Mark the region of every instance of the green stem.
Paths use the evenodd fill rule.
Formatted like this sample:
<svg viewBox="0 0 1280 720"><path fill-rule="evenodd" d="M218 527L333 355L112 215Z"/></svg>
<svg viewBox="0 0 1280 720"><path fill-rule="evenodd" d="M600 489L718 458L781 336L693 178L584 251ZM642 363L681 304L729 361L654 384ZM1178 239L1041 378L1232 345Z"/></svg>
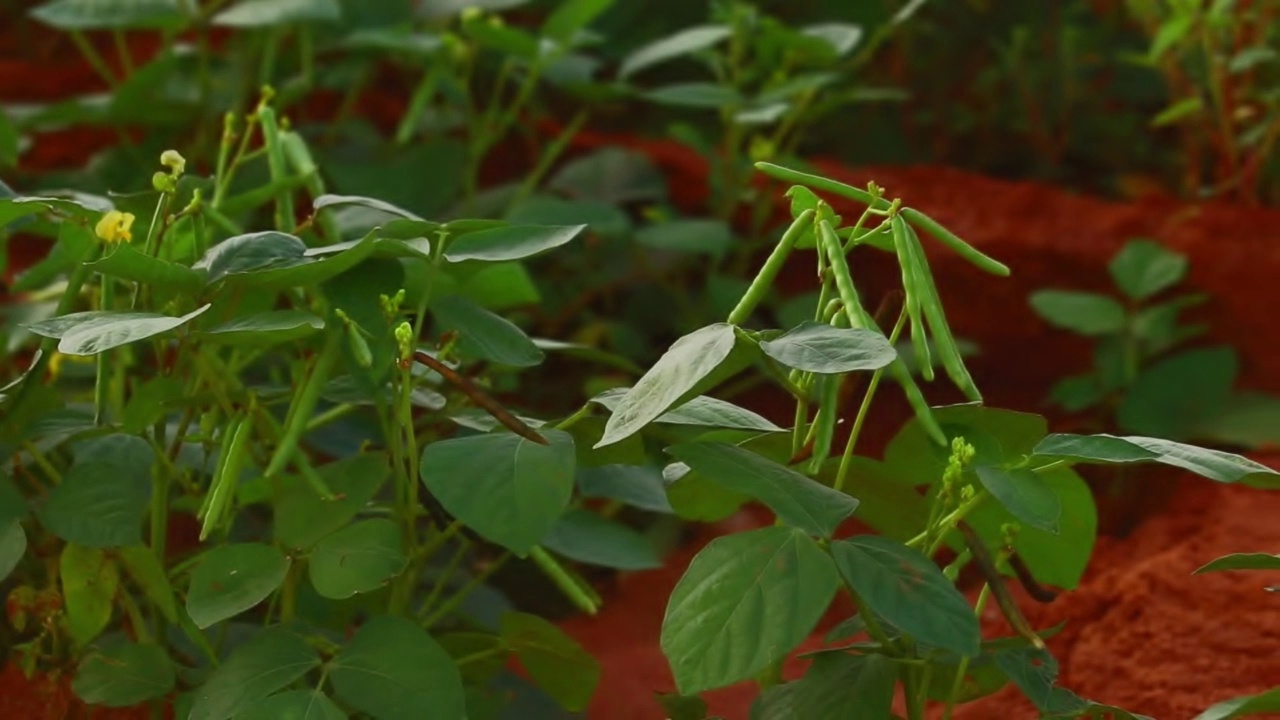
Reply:
<svg viewBox="0 0 1280 720"><path fill-rule="evenodd" d="M585 583L574 576L541 546L536 546L528 553L530 557L544 574L560 589L564 596L572 602L580 609L590 615L595 615L599 609L597 599L590 596L584 587Z"/></svg>
<svg viewBox="0 0 1280 720"><path fill-rule="evenodd" d="M99 352L96 361L95 394L95 425L100 427L106 424L107 418L111 371L109 360L110 351ZM112 311L114 303L114 282L111 278L103 276L101 287L100 310L105 311Z"/></svg>
<svg viewBox="0 0 1280 720"><path fill-rule="evenodd" d="M834 484L834 489L843 492L854 455L855 446L864 425L872 401L886 368L879 368L873 373L848 438ZM891 347L896 343L905 324L907 313L904 306L888 340Z"/></svg>
<svg viewBox="0 0 1280 720"><path fill-rule="evenodd" d="M107 84L113 90L118 86L119 81L114 75L105 61L93 46L87 39L81 31L71 30L67 33L91 67Z"/></svg>
<svg viewBox="0 0 1280 720"><path fill-rule="evenodd" d="M456 609L465 599L469 594L482 584L512 556L508 553L493 561L480 572L420 624L425 628L429 629Z"/></svg>
<svg viewBox="0 0 1280 720"><path fill-rule="evenodd" d="M961 656L942 716L942 720L951 720L954 708L961 690L970 659L966 656ZM984 584L975 605L975 613L980 619L990 596L990 584Z"/></svg>

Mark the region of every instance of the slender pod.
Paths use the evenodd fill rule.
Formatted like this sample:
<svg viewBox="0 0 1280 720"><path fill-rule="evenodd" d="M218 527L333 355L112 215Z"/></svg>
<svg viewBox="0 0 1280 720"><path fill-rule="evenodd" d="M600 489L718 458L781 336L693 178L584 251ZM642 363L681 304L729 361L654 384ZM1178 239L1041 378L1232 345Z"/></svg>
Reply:
<svg viewBox="0 0 1280 720"><path fill-rule="evenodd" d="M278 122L274 109L264 103L257 112L266 148L269 172L273 181L284 181L288 176L286 158ZM279 231L288 233L293 230L295 223L295 215L292 191L287 189L277 194L276 215L276 226Z"/></svg>
<svg viewBox="0 0 1280 720"><path fill-rule="evenodd" d="M768 176L786 182L798 184L859 202L878 210L887 210L891 207L890 203L882 198L878 198L868 192L840 182L819 176L761 161L754 164L757 169Z"/></svg>
<svg viewBox="0 0 1280 720"><path fill-rule="evenodd" d="M906 244L909 248L913 260L910 264L921 298L921 307L933 335L940 360L952 381L971 401L980 402L982 397L965 364L946 318L935 283L921 244L913 229L904 225Z"/></svg>
<svg viewBox="0 0 1280 720"><path fill-rule="evenodd" d="M928 383L934 379L933 365L925 323L922 317L921 304L922 289L919 285L919 277L915 270L916 259L908 235L909 229L899 213L891 217L891 229L896 253L901 272L903 288L910 327L912 344L923 377Z"/></svg>
<svg viewBox="0 0 1280 720"><path fill-rule="evenodd" d="M264 475L269 478L278 475L298 450L298 445L305 432L322 391L338 359L341 333L334 331L327 331L324 345L309 376L292 404L280 442L270 460Z"/></svg>
<svg viewBox="0 0 1280 720"><path fill-rule="evenodd" d="M814 423L815 430L812 448L812 456L809 473L814 474L819 472L822 465L830 455L836 424L840 415L839 398L839 390L842 383L842 375L822 375L820 381L822 385L822 394L817 416Z"/></svg>
<svg viewBox="0 0 1280 720"><path fill-rule="evenodd" d="M809 229L815 214L812 209L806 209L800 213L785 232L762 268L738 303L728 316L727 323L738 326L745 321L768 292L799 238Z"/></svg>
<svg viewBox="0 0 1280 720"><path fill-rule="evenodd" d="M936 221L919 211L911 208L903 208L902 213L908 222L919 227L940 242L977 267L987 272L1000 276L1010 276L1010 270L1006 265L983 253L948 230Z"/></svg>
<svg viewBox="0 0 1280 720"><path fill-rule="evenodd" d="M206 498L208 504L202 519L202 526L199 539L202 543L215 526L222 524L233 503L241 471L243 467L248 439L251 434L252 424L242 417L237 417L228 431L229 442L225 445L219 468L211 484L209 494Z"/></svg>

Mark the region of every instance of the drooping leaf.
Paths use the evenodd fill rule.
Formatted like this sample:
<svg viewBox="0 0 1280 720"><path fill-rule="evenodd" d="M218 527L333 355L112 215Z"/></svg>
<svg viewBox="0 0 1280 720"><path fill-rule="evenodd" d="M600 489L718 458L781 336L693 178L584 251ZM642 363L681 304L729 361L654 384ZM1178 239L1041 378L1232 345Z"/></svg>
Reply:
<svg viewBox="0 0 1280 720"><path fill-rule="evenodd" d="M830 374L877 370L887 366L899 357L897 352L880 333L871 330L839 328L823 323L808 321L777 338L759 343L765 353L785 366L808 372Z"/></svg>
<svg viewBox="0 0 1280 720"><path fill-rule="evenodd" d="M71 637L80 645L86 645L99 635L111 621L115 596L119 583L118 564L101 549L82 546L74 543L66 543L60 556L59 567L67 624Z"/></svg>
<svg viewBox="0 0 1280 720"><path fill-rule="evenodd" d="M209 309L212 305L206 304L187 314L177 317L145 312L125 312L91 311L75 313L33 324L28 329L35 334L59 339L58 351L67 355L94 355L124 345L156 336L183 326Z"/></svg>
<svg viewBox="0 0 1280 720"><path fill-rule="evenodd" d="M235 616L259 604L282 584L291 562L277 547L259 543L239 543L220 546L206 552L193 568L186 603L187 612L196 626L202 629Z"/></svg>
<svg viewBox="0 0 1280 720"><path fill-rule="evenodd" d="M313 209L317 212L330 207L355 206L410 220L422 222L429 222L419 216L392 204L377 199L366 197L345 195L327 194L314 199Z"/></svg>
<svg viewBox="0 0 1280 720"><path fill-rule="evenodd" d="M589 564L624 570L639 570L661 567L662 563L650 541L629 527L607 519L591 511L579 509L571 509L560 518L541 542L545 547L570 559Z"/></svg>
<svg viewBox="0 0 1280 720"><path fill-rule="evenodd" d="M594 693L602 672L598 661L555 625L538 616L512 611L503 614L500 623L500 634L507 647L513 651L536 684L569 712L582 712Z"/></svg>
<svg viewBox="0 0 1280 720"><path fill-rule="evenodd" d="M550 445L542 445L510 433L497 433L450 439L430 444L423 451L420 467L422 482L450 513L484 537L522 557L549 532L568 505L574 484L575 455L572 437L561 431L543 431Z"/></svg>
<svg viewBox="0 0 1280 720"><path fill-rule="evenodd" d="M546 356L521 329L509 321L459 296L444 296L432 302L431 311L437 321L441 331L455 331L459 333L459 348L463 354L513 367L532 367L542 362Z"/></svg>
<svg viewBox="0 0 1280 720"><path fill-rule="evenodd" d="M968 657L974 657L979 653L980 631L976 616L964 597L930 559L921 553L898 542L879 536L858 536L833 543L830 550L843 578L856 591L869 608L918 641Z"/></svg>
<svg viewBox="0 0 1280 720"><path fill-rule="evenodd" d="M785 524L815 536L830 537L839 525L852 514L858 503L854 498L819 483L793 470L740 447L723 443L695 442L668 448L668 453L715 483L749 495L771 508Z"/></svg>
<svg viewBox="0 0 1280 720"><path fill-rule="evenodd" d="M454 661L424 629L409 620L390 616L378 616L365 623L331 663L330 677L338 697L353 707L378 718L439 718L443 720L465 720L466 710L461 679Z"/></svg>
<svg viewBox="0 0 1280 720"><path fill-rule="evenodd" d="M1112 459L1119 457L1134 457L1143 450L1156 455L1152 461L1184 469L1209 479L1225 483L1239 483L1255 487L1270 488L1280 487L1280 472L1242 456L1221 451L1189 445L1159 438L1131 436L1119 437L1101 435L1097 436L1067 436L1068 440L1053 440L1053 445L1048 445L1043 453L1037 447L1037 454L1052 454L1059 451L1060 443L1071 442L1075 459L1088 459L1106 462L1134 461ZM1133 445L1136 449L1127 449L1121 443ZM1047 443L1058 436L1049 436Z"/></svg>
<svg viewBox="0 0 1280 720"><path fill-rule="evenodd" d="M624 79L648 67L679 57L705 50L728 38L731 34L731 28L721 25L703 25L685 29L647 45L634 52L624 60L619 70L619 77Z"/></svg>
<svg viewBox="0 0 1280 720"><path fill-rule="evenodd" d="M1262 553L1237 553L1221 557L1197 569L1193 574L1202 574L1216 572L1246 570L1280 570L1280 555L1273 555Z"/></svg>
<svg viewBox="0 0 1280 720"><path fill-rule="evenodd" d="M1110 297L1084 292L1053 290L1035 292L1031 297L1031 305L1038 314L1052 325L1084 335L1104 335L1121 331L1125 324L1125 311L1122 305Z"/></svg>
<svg viewBox="0 0 1280 720"><path fill-rule="evenodd" d="M168 289L188 293L195 293L203 286L204 280L200 273L180 264L145 254L126 244L121 244L97 261L89 264L90 268L104 275L139 283L143 285Z"/></svg>
<svg viewBox="0 0 1280 720"><path fill-rule="evenodd" d="M765 432L784 432L783 428L756 413L723 400L707 396L698 396L667 411L655 419L653 423L697 426L715 428L749 430ZM614 412L631 388L615 388L598 395L590 400Z"/></svg>
<svg viewBox="0 0 1280 720"><path fill-rule="evenodd" d="M1081 462L1119 463L1148 462L1157 460L1161 454L1137 445L1118 437L1103 434L1097 435L1052 434L1045 437L1034 449L1034 455L1049 458L1058 458Z"/></svg>
<svg viewBox="0 0 1280 720"><path fill-rule="evenodd" d="M266 629L235 649L227 659L215 669L206 681L195 690L195 699L188 720L231 720L250 710L276 691L287 686L320 664L320 659L316 651L305 639L284 626L274 626Z"/></svg>
<svg viewBox="0 0 1280 720"><path fill-rule="evenodd" d="M451 262L461 262L469 260L488 262L502 262L523 259L536 256L568 243L586 229L585 225L568 226L508 226L464 234L450 242L444 254L445 259Z"/></svg>
<svg viewBox="0 0 1280 720"><path fill-rule="evenodd" d="M1007 469L995 466L978 466L975 472L984 487L1015 517L1031 526L1054 534L1058 533L1058 524L1062 509L1061 502L1057 494L1036 472L1026 469Z"/></svg>
<svg viewBox="0 0 1280 720"><path fill-rule="evenodd" d="M321 596L333 599L343 599L378 588L404 570L408 561L402 547L402 534L397 524L385 518L375 518L354 523L326 536L317 543L312 551L308 565L309 576L314 587Z"/></svg>
<svg viewBox="0 0 1280 720"><path fill-rule="evenodd" d="M176 675L173 663L163 648L153 644L138 644L120 641L107 644L91 651L80 661L72 687L77 697L89 704L116 708L131 707L168 694L175 685Z"/></svg>
<svg viewBox="0 0 1280 720"><path fill-rule="evenodd" d="M803 532L782 527L772 527L716 538L698 554L672 592L663 622L661 646L670 664L680 694L690 695L721 687L752 677L795 647L807 636L828 606L840 581L831 559Z"/></svg>
<svg viewBox="0 0 1280 720"><path fill-rule="evenodd" d="M271 310L233 319L196 333L197 338L205 342L236 345L262 346L295 341L324 328L323 319L308 312L299 310Z"/></svg>

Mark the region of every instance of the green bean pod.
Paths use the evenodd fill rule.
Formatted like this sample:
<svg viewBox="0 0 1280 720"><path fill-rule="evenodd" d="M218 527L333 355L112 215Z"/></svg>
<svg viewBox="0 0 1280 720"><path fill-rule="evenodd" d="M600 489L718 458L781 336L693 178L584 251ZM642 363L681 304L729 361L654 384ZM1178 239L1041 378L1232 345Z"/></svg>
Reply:
<svg viewBox="0 0 1280 720"><path fill-rule="evenodd" d="M1010 270L1007 266L976 249L934 220L921 212L910 208L903 208L902 213L911 224L918 226L930 235L979 268L987 272L1001 276L1010 276Z"/></svg>
<svg viewBox="0 0 1280 720"><path fill-rule="evenodd" d="M829 374L820 376L821 388L821 399L814 423L815 432L813 452L810 464L810 473L816 475L830 455L836 426L840 409L838 398L842 375Z"/></svg>
<svg viewBox="0 0 1280 720"><path fill-rule="evenodd" d="M339 355L339 333L330 331L326 335L325 343L307 380L291 406L281 440L271 458L264 474L268 479L278 475L298 450L298 444L304 434L325 383L326 383Z"/></svg>
<svg viewBox="0 0 1280 720"><path fill-rule="evenodd" d="M214 528L222 523L232 505L243 465L252 424L242 417L236 417L224 436L230 439L224 446L219 462L220 467L216 471L207 496L202 519L202 526L199 539L202 543Z"/></svg>
<svg viewBox="0 0 1280 720"><path fill-rule="evenodd" d="M728 316L727 323L738 326L745 321L767 293L794 247L797 239L807 230L814 217L814 210L804 210L785 232L762 268L736 306Z"/></svg>
<svg viewBox="0 0 1280 720"><path fill-rule="evenodd" d="M284 182L287 178L286 158L278 122L274 109L264 104L257 112L264 139L270 176L273 181ZM292 191L286 190L277 194L275 223L279 231L289 233L293 231L296 221Z"/></svg>
<svg viewBox="0 0 1280 720"><path fill-rule="evenodd" d="M757 169L768 176L786 182L798 184L859 202L879 210L888 210L892 205L882 198L877 198L866 191L834 180L761 161L754 164Z"/></svg>
<svg viewBox="0 0 1280 720"><path fill-rule="evenodd" d="M895 214L891 220L891 226L894 245L902 276L902 281L910 327L912 344L922 375L927 382L933 381L934 373L932 360L926 328L921 312L921 288L918 283L918 275L915 271L916 261L908 234L908 228L901 216Z"/></svg>
<svg viewBox="0 0 1280 720"><path fill-rule="evenodd" d="M295 131L286 131L281 133L281 141L286 158L295 171L303 177L306 190L312 198L318 198L326 193L326 187L323 178L304 138ZM316 220L326 238L335 243L341 240L341 233L331 213L318 213Z"/></svg>
<svg viewBox="0 0 1280 720"><path fill-rule="evenodd" d="M906 242L913 260L910 264L915 277L915 283L921 291L921 307L933 336L940 359L953 383L972 401L980 402L982 397L964 362L948 323L922 246L913 229L904 224Z"/></svg>
<svg viewBox="0 0 1280 720"><path fill-rule="evenodd" d="M572 575L552 556L542 546L536 546L529 551L529 556L543 573L559 588L564 596L589 615L596 615L599 610L599 600L588 593L587 585Z"/></svg>

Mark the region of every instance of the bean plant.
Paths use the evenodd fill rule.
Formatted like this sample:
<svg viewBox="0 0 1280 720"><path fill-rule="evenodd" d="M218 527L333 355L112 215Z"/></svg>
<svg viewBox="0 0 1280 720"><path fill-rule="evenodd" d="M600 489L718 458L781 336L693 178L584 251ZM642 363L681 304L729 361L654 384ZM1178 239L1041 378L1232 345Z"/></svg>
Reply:
<svg viewBox="0 0 1280 720"><path fill-rule="evenodd" d="M614 405L597 448L625 442L697 402L728 377L755 368L795 399L795 423L790 429L715 431L667 446L669 495L748 498L771 508L778 521L770 527L718 537L695 557L669 599L660 637L680 694L664 699L675 717L702 717L701 693L752 679L762 688L752 717L924 717L930 702L952 709L1014 683L1046 717L1142 717L1082 698L1056 684L1057 664L1044 643L1056 629L1033 629L1005 584L1013 576L1041 603L1078 584L1093 546L1097 519L1091 494L1073 465L1162 463L1221 482L1280 487L1280 474L1242 457L1161 439L1137 436L1050 434L1043 417L985 407L955 344L920 238L923 234L996 276L1009 270L872 183L865 190L769 163L758 163L761 173L790 185L793 221L728 318L681 337ZM810 251L821 287L811 319L784 331L752 328L753 313L789 256ZM867 310L849 265L861 247L894 254L902 271L902 307L879 321ZM876 461L855 452L875 397L888 380L904 393L916 414ZM781 662L811 633L838 593L848 594L858 613L828 632L824 648L805 654L813 663L801 679L784 681ZM924 382L933 381L937 364L970 402L932 408L893 345L908 333ZM994 601L1014 634L984 638L979 617ZM955 586L961 570L972 564L984 582L974 598ZM854 516L877 533L848 535L840 530ZM852 223L837 215L836 206L861 205Z"/></svg>

